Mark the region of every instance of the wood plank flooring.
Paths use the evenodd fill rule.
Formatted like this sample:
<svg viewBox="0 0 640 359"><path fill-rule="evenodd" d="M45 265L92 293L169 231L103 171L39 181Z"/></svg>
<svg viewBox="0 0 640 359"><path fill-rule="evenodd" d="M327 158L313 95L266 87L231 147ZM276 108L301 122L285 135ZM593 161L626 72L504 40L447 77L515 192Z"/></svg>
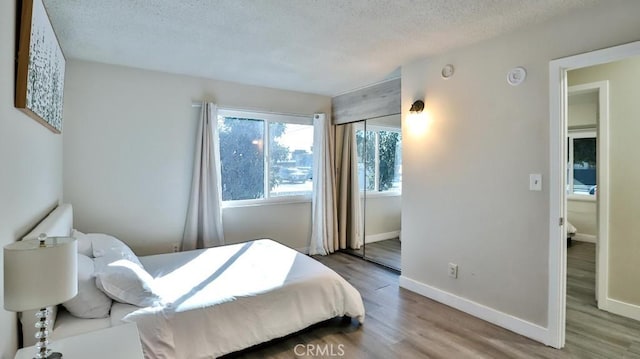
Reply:
<svg viewBox="0 0 640 359"><path fill-rule="evenodd" d="M580 358L640 358L640 322L603 311L599 310L595 299L595 244L573 241L573 245L568 248L567 261L567 310L566 349Z"/></svg>
<svg viewBox="0 0 640 359"><path fill-rule="evenodd" d="M357 250L351 249L345 249L344 252L345 252L359 256L366 256L367 259L386 266L400 270L401 270L401 241L397 238L369 243Z"/></svg>
<svg viewBox="0 0 640 359"><path fill-rule="evenodd" d="M366 244L365 254L368 259L381 264L400 270L401 268L401 242L398 238L394 238Z"/></svg>
<svg viewBox="0 0 640 359"><path fill-rule="evenodd" d="M640 348L639 323L614 316L594 309L593 290L588 283L593 278L594 268L590 255L582 252L583 248L579 244L569 249L568 266L568 303L567 346L562 350L556 350L411 292L398 287L398 275L373 264L343 253L316 258L339 273L359 290L365 303L366 317L364 325L334 319L309 328L299 333L226 356L229 358L425 358L639 358ZM327 352L323 355L295 355L306 354L299 345L316 345L334 352Z"/></svg>

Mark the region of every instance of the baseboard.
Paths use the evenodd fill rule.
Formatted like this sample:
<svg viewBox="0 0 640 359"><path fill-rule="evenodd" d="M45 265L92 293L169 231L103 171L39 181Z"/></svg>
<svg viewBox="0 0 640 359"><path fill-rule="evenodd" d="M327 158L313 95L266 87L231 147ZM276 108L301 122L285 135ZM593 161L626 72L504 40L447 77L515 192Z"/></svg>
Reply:
<svg viewBox="0 0 640 359"><path fill-rule="evenodd" d="M601 309L612 313L618 315L640 321L640 306L632 304L609 298L607 298L604 304Z"/></svg>
<svg viewBox="0 0 640 359"><path fill-rule="evenodd" d="M468 299L461 297L403 276L400 276L399 283L401 287L429 298L451 307L459 310L524 336L548 345L549 335L548 329L538 325L499 311Z"/></svg>
<svg viewBox="0 0 640 359"><path fill-rule="evenodd" d="M306 247L295 248L293 249L301 253L305 254L309 254L309 248L308 246Z"/></svg>
<svg viewBox="0 0 640 359"><path fill-rule="evenodd" d="M574 240L583 242L596 243L597 241L597 237L594 235L584 234L580 233L576 233L573 238Z"/></svg>
<svg viewBox="0 0 640 359"><path fill-rule="evenodd" d="M371 243L389 239L398 238L399 238L401 232L402 231L398 230L396 231L386 232L373 235L369 235L365 236L365 243Z"/></svg>

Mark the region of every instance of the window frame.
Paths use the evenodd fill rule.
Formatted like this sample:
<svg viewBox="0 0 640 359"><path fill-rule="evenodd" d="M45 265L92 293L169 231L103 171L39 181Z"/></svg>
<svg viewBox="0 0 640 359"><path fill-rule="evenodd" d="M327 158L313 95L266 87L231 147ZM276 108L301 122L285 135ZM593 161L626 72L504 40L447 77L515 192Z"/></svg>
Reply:
<svg viewBox="0 0 640 359"><path fill-rule="evenodd" d="M369 197L401 196L402 192L402 187L398 190L392 189L384 191L379 191L380 174L379 170L380 162L380 141L379 132L381 131L394 132L402 135L402 130L399 128L389 126L375 125L368 125L363 123L355 124L355 131L366 131L364 132L370 131L375 133L374 140L374 149L375 153L374 160L374 189L366 189L366 184L364 189L360 190L360 195L362 198L365 194ZM366 169L365 174L366 176Z"/></svg>
<svg viewBox="0 0 640 359"><path fill-rule="evenodd" d="M313 126L313 115L282 114L278 113L269 113L256 111L219 108L217 112L216 127L220 117L229 117L263 121L263 152L264 174L263 178L264 194L264 198L239 200L221 200L222 208L268 205L272 205L296 203L311 203L313 193L298 195L278 196L270 197L269 179L270 167L269 161L270 155L270 123L282 123ZM219 138L215 140L219 142ZM222 157L219 161L222 162ZM223 165L220 162L219 166Z"/></svg>
<svg viewBox="0 0 640 359"><path fill-rule="evenodd" d="M567 135L568 152L567 171L567 200L590 201L597 201L597 192L593 195L581 193L574 193L574 139L592 138L596 139L596 186L598 181L597 175L598 169L598 155L597 140L598 140L596 128L587 128L583 129L576 129L568 130Z"/></svg>

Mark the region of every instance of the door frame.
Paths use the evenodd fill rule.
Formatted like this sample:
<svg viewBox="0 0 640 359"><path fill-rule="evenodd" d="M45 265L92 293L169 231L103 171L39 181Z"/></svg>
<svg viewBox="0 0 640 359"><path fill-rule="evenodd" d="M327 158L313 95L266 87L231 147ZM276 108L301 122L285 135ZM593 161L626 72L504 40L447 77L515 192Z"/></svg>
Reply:
<svg viewBox="0 0 640 359"><path fill-rule="evenodd" d="M640 41L549 61L550 151L550 166L549 193L550 199L549 222L549 262L548 315L548 339L547 344L556 348L562 348L565 343L566 317L566 231L565 227L566 219L566 192L565 188L566 178L567 105L568 97L567 71L622 60L632 56L640 55ZM599 257L599 265L603 267L608 260L608 244L605 248L599 247L600 256L604 257L604 264ZM603 290L606 296L607 287L600 277L599 292ZM609 299L605 296L599 300L599 306L603 305ZM599 234L607 228L599 223ZM599 196L598 200L602 200L601 192L599 187Z"/></svg>

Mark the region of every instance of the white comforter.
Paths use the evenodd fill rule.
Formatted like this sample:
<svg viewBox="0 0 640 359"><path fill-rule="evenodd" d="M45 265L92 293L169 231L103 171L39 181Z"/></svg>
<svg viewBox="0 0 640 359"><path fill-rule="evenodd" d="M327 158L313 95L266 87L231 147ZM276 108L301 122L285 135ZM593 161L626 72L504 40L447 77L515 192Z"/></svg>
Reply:
<svg viewBox="0 0 640 359"><path fill-rule="evenodd" d="M356 318L361 324L364 319L364 306L359 292L335 272L315 260L270 240L258 240L245 243L202 250L145 257L140 258L144 266L155 279L165 305L139 309L125 316L123 320L137 323L146 358L212 358L239 350L304 329L312 324L338 316L344 315Z"/></svg>

